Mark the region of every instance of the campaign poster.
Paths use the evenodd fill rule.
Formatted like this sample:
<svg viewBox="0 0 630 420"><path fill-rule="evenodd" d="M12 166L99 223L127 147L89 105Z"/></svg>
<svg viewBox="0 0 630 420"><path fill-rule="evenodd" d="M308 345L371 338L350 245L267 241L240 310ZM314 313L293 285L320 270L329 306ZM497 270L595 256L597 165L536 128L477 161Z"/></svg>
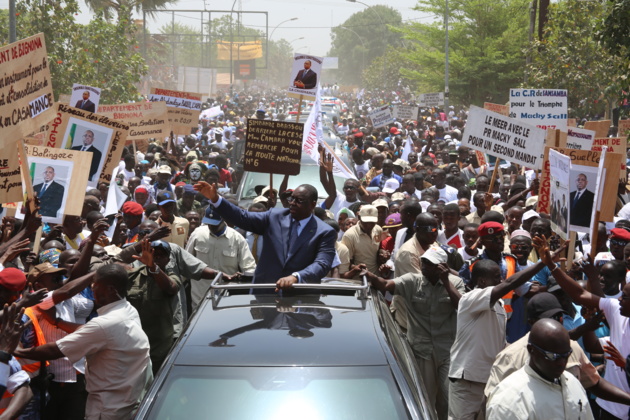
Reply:
<svg viewBox="0 0 630 420"><path fill-rule="evenodd" d="M437 92L435 93L431 93L419 94L417 98L418 105L421 107L434 107L443 106L445 103L445 99L444 92Z"/></svg>
<svg viewBox="0 0 630 420"><path fill-rule="evenodd" d="M198 129L199 117L201 111L202 95L197 93L170 90L158 88L152 88L148 99L152 102L166 102L168 119L169 119L170 129L175 134L190 134L191 129Z"/></svg>
<svg viewBox="0 0 630 420"><path fill-rule="evenodd" d="M320 57L296 53L294 57L291 74L292 76L288 88L289 96L296 97L303 96L314 100L316 96L318 83L320 79L324 58Z"/></svg>
<svg viewBox="0 0 630 420"><path fill-rule="evenodd" d="M520 89L510 89L510 99L509 103L510 117L517 119L545 130L550 129L558 129L567 132L568 104L567 90L559 89Z"/></svg>
<svg viewBox="0 0 630 420"><path fill-rule="evenodd" d="M22 186L21 172L18 151L17 142L6 143L6 144L0 148L0 203L9 203L21 201L23 195Z"/></svg>
<svg viewBox="0 0 630 420"><path fill-rule="evenodd" d="M552 230L565 240L569 237L569 219L570 221L569 191L571 158L554 150L550 150L549 154L550 174L550 211Z"/></svg>
<svg viewBox="0 0 630 420"><path fill-rule="evenodd" d="M2 73L0 84L0 147L36 131L43 124L53 118L53 110L54 104L51 78L44 35L41 33L0 48L0 66Z"/></svg>
<svg viewBox="0 0 630 420"><path fill-rule="evenodd" d="M162 139L169 136L169 127L167 106L165 102L138 102L112 105L102 105L99 109L99 114L104 115L112 119L122 121L130 125L130 129L127 138L127 142L134 141L145 140L151 138L155 138Z"/></svg>
<svg viewBox="0 0 630 420"><path fill-rule="evenodd" d="M569 188L570 192L569 197L569 211L570 229L579 232L589 233L591 224L591 218L593 211L593 206L595 195L594 193L597 181L598 168L596 167L577 164L572 164L569 177Z"/></svg>
<svg viewBox="0 0 630 420"><path fill-rule="evenodd" d="M591 150L595 136L595 131L583 129L575 127L568 127L566 143L566 147L570 149L579 150Z"/></svg>
<svg viewBox="0 0 630 420"><path fill-rule="evenodd" d="M99 88L74 83L72 89L72 93L70 99L69 105L92 113L97 113L101 94L101 89Z"/></svg>
<svg viewBox="0 0 630 420"><path fill-rule="evenodd" d="M374 128L378 128L387 126L395 121L394 117L392 115L389 105L385 105L375 109L371 111L368 115L368 117L371 121Z"/></svg>

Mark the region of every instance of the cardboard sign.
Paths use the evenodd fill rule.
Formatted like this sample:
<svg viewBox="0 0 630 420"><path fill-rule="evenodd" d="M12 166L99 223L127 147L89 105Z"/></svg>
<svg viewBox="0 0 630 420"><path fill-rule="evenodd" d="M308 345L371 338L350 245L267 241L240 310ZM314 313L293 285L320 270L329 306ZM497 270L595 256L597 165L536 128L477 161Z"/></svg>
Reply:
<svg viewBox="0 0 630 420"><path fill-rule="evenodd" d="M399 105L395 105L393 114L395 118L399 121L414 120L418 120L418 113L419 109L417 106Z"/></svg>
<svg viewBox="0 0 630 420"><path fill-rule="evenodd" d="M510 117L517 119L536 126L545 130L550 129L560 129L567 132L567 90L555 89L510 89Z"/></svg>
<svg viewBox="0 0 630 420"><path fill-rule="evenodd" d="M471 148L502 159L531 168L538 169L542 168L542 155L545 141L546 131L531 125L475 106L471 106L462 144Z"/></svg>
<svg viewBox="0 0 630 420"><path fill-rule="evenodd" d="M568 120L567 118L567 126L570 127L577 127L577 119L573 118L569 118Z"/></svg>
<svg viewBox="0 0 630 420"><path fill-rule="evenodd" d="M569 195L570 170L571 162L570 157L562 154L554 150L549 150L550 176L550 213L552 230L558 234L562 239L567 240L569 233L570 208Z"/></svg>
<svg viewBox="0 0 630 420"><path fill-rule="evenodd" d="M20 201L23 197L21 173L17 142L7 143L0 149L0 203L10 203Z"/></svg>
<svg viewBox="0 0 630 420"><path fill-rule="evenodd" d="M167 111L167 107L165 102L139 102L114 105L100 105L98 114L107 116L111 119L125 122L130 127L127 141L140 140L152 138L164 138L169 136L169 127Z"/></svg>
<svg viewBox="0 0 630 420"><path fill-rule="evenodd" d="M550 166L548 156L549 150L553 149L571 158L571 175L569 185L570 192L577 190L577 176L584 172L588 178L586 188L592 191L596 184L597 176L597 168L600 162L601 152L596 151L578 150L545 147L543 170L541 174L541 180L537 210L540 213L550 213ZM616 197L618 185L618 171L614 170L607 170L605 180L600 180L600 185L603 185L603 193L605 197ZM613 221L616 200L603 200L601 210L600 221ZM607 168L618 168L622 160L622 155L617 153L606 153L606 164ZM590 221L591 212L586 215ZM579 229L587 233L588 229Z"/></svg>
<svg viewBox="0 0 630 420"><path fill-rule="evenodd" d="M630 129L630 120L619 120L618 123L618 136L621 137L628 137Z"/></svg>
<svg viewBox="0 0 630 420"><path fill-rule="evenodd" d="M302 148L302 137L304 124L298 123L253 119L248 119L247 130L247 136L243 161L244 165L244 170L248 171L289 175L296 175L300 173Z"/></svg>
<svg viewBox="0 0 630 420"><path fill-rule="evenodd" d="M394 118L391 113L389 106L390 105L386 105L375 109L368 114L368 118L372 121L373 128L378 128L386 126L389 124L394 122Z"/></svg>
<svg viewBox="0 0 630 420"><path fill-rule="evenodd" d="M72 106L89 112L96 113L99 109L99 105L101 93L101 89L99 88L74 83L73 85L71 97L69 103ZM59 102L64 102L60 100Z"/></svg>
<svg viewBox="0 0 630 420"><path fill-rule="evenodd" d="M566 148L578 150L591 150L595 136L595 132L591 130L582 129L574 127L568 127L567 133L566 144Z"/></svg>
<svg viewBox="0 0 630 420"><path fill-rule="evenodd" d="M199 118L201 110L202 95L196 93L176 91L157 88L151 88L151 92L148 98L150 102L166 102L168 118L170 126L170 130L177 134L190 134L192 128L198 128Z"/></svg>
<svg viewBox="0 0 630 420"><path fill-rule="evenodd" d="M497 113L505 116L509 116L509 106L505 105L497 104L486 102L484 102L484 109L486 109Z"/></svg>
<svg viewBox="0 0 630 420"><path fill-rule="evenodd" d="M57 104L57 114L48 131L46 146L74 150L84 150L92 155L92 159L87 158L91 163L88 179L88 186L96 187L99 182L111 183L113 170L118 166L129 129L127 124L111 119L106 116L95 114L63 104Z"/></svg>
<svg viewBox="0 0 630 420"><path fill-rule="evenodd" d="M419 106L424 107L435 107L444 105L444 92L439 92L437 93L433 93L419 94L417 100Z"/></svg>
<svg viewBox="0 0 630 420"><path fill-rule="evenodd" d="M595 138L591 150L596 151L600 151L605 148L608 153L618 153L626 156L626 139L618 137L604 137L602 138ZM624 158L621 162L619 172L619 181L625 182L626 178L626 161Z"/></svg>
<svg viewBox="0 0 630 420"><path fill-rule="evenodd" d="M584 126L585 129L591 130L595 131L595 138L606 137L608 136L609 129L612 124L612 120L602 120L598 121L587 121Z"/></svg>
<svg viewBox="0 0 630 420"><path fill-rule="evenodd" d="M325 58L297 53L294 56L291 74L291 79L288 86L289 97L299 97L301 96L314 99L316 95L319 81L321 80L321 72L324 59Z"/></svg>
<svg viewBox="0 0 630 420"><path fill-rule="evenodd" d="M41 33L8 45L0 49L0 65L2 69L2 75L0 79L0 147L6 143L14 141L37 130L39 126L52 118L54 102L50 71L48 65L47 53L44 35Z"/></svg>
<svg viewBox="0 0 630 420"><path fill-rule="evenodd" d="M28 164L28 172L29 180L33 190L38 195L40 203L39 212L44 222L61 223L64 215L73 215L80 216L83 206L83 202L88 181L88 176L90 169L91 153L71 150L25 145ZM21 214L21 203L18 207L17 215Z"/></svg>

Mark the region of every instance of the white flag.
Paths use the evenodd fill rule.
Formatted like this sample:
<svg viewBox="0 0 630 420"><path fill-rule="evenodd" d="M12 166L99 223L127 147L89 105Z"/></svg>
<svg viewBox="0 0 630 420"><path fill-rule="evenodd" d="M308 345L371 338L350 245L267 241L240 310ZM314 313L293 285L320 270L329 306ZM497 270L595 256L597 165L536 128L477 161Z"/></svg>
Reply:
<svg viewBox="0 0 630 420"><path fill-rule="evenodd" d="M104 216L108 216L117 213L128 198L126 194L122 192L116 182L112 182L110 185L106 204L105 208L105 212Z"/></svg>
<svg viewBox="0 0 630 420"><path fill-rule="evenodd" d="M318 88L315 101L308 118L305 124L303 136L303 153L307 155L320 166L320 155L318 149L318 144L325 148L327 154L331 154L333 158L333 175L339 176L344 178L353 179L357 178L338 156L335 152L323 139L323 131L321 117L321 99L320 90Z"/></svg>
<svg viewBox="0 0 630 420"><path fill-rule="evenodd" d="M408 157L409 155L412 151L412 146L411 148L412 141L411 137L407 137L405 141L405 143L401 157L401 159L408 162Z"/></svg>

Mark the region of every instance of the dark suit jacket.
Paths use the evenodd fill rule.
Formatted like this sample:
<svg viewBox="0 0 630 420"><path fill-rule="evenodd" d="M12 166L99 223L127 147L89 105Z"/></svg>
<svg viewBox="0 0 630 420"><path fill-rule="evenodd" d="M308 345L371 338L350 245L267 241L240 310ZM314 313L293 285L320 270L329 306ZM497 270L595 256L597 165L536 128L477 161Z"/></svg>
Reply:
<svg viewBox="0 0 630 420"><path fill-rule="evenodd" d="M95 104L91 101L88 99L82 107L83 100L79 100L74 107L78 108L94 113L95 111Z"/></svg>
<svg viewBox="0 0 630 420"><path fill-rule="evenodd" d="M292 249L288 249L291 220L291 216L288 209L272 209L266 212L248 212L235 206L226 200L222 200L216 211L226 220L243 229L263 236L263 247L260 259L254 274L254 283L274 283L279 279L295 272L300 274L302 282L317 283L330 271L335 254L335 243L337 236L336 232L329 226L313 215L293 245Z"/></svg>
<svg viewBox="0 0 630 420"><path fill-rule="evenodd" d="M308 74L304 77L303 75L304 73L304 69L299 71L294 81L302 81L304 84L304 89L313 89L317 84L317 75L314 71L310 70L309 70Z"/></svg>
<svg viewBox="0 0 630 420"><path fill-rule="evenodd" d="M570 192L570 224L585 227L590 227L594 197L594 193L586 189L585 189L575 206L574 203L574 199L577 191Z"/></svg>
<svg viewBox="0 0 630 420"><path fill-rule="evenodd" d="M43 195L40 196L40 192L44 184L42 183L38 184L33 187L39 198L40 202L40 208L39 212L41 216L56 217L58 211L61 207L65 189L61 184L57 183L53 180L52 182L46 190Z"/></svg>
<svg viewBox="0 0 630 420"><path fill-rule="evenodd" d="M93 176L97 173L100 161L101 161L102 153L92 145L85 151L93 153L92 160L89 175L89 181L94 181ZM70 149L73 150L81 150L83 146L75 146ZM101 174L96 174L99 175Z"/></svg>

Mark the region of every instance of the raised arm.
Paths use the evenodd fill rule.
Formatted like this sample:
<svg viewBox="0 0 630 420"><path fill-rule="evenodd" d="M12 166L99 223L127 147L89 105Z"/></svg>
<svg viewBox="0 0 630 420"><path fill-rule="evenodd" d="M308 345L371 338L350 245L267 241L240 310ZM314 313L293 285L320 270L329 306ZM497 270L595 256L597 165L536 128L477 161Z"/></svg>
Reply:
<svg viewBox="0 0 630 420"><path fill-rule="evenodd" d="M325 190L328 195L324 202L324 207L327 209L331 209L337 197L337 193L334 178L332 174L333 172L333 163L331 154L326 154L322 151L320 155L321 157L321 165L319 166L320 180Z"/></svg>
<svg viewBox="0 0 630 420"><path fill-rule="evenodd" d="M494 287L491 293L491 305L493 306L498 300L529 280L539 271L544 267L544 263L541 261L514 274L498 285Z"/></svg>

